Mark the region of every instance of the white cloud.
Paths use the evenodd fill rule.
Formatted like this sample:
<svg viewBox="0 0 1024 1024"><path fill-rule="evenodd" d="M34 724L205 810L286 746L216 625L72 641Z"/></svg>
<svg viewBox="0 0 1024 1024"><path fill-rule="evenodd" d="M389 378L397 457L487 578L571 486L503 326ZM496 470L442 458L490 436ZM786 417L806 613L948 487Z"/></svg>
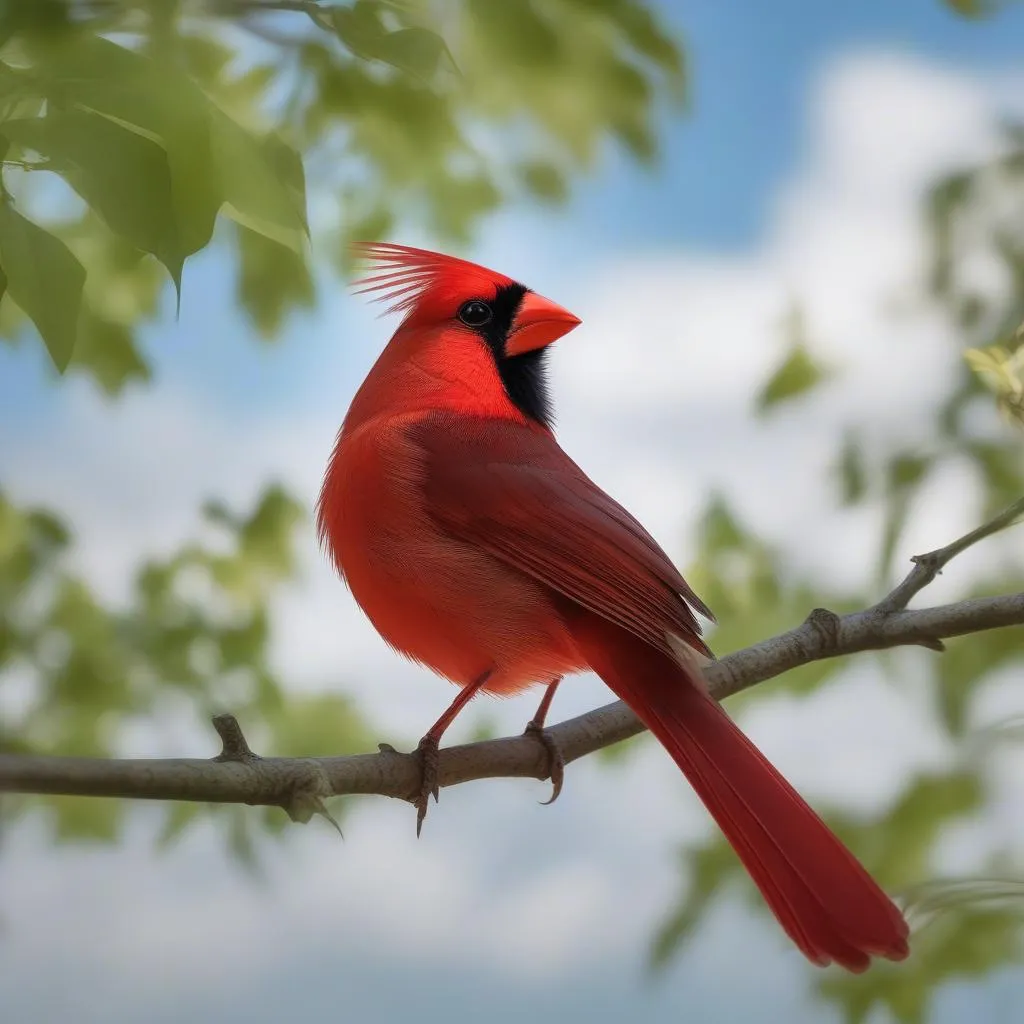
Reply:
<svg viewBox="0 0 1024 1024"><path fill-rule="evenodd" d="M923 245L916 201L933 175L992 151L1003 88L894 54L866 54L827 67L813 97L806 163L781 192L763 241L741 257L690 252L609 260L579 311L586 325L559 346L553 365L563 444L591 474L644 520L670 551L686 555L686 530L711 487L722 488L757 527L799 549L799 558L847 583L866 579L878 523L874 513L837 515L821 480L841 429L853 415L919 436L922 412L947 383L956 357L936 319L889 317L892 299L909 293L921 277ZM316 827L274 853L271 895L257 896L200 840L154 867L141 840L123 852L52 852L25 838L6 850L3 907L17 944L0 959L0 986L45 961L50 977L81 961L103 973L131 973L139 986L222 983L313 956L326 944L378 957L395 948L411 961L463 960L533 982L636 950L674 892L670 844L706 829L706 820L667 759L652 746L620 769L573 766L560 804L535 810L544 790L531 783L495 783L444 794L419 844L411 841L411 813L404 806L385 804L354 817L344 846ZM76 510L84 565L109 593L123 592L125 570L140 552L169 548L190 531L197 502L213 492L244 504L274 474L311 500L353 379L342 379L334 329L324 323L310 339L340 376L320 375L289 415L228 421L209 403L164 387L110 409L74 388L57 434L0 454L10 490ZM752 734L809 795L871 808L891 797L896 775L946 757L915 700L858 671L810 702L766 704L748 717ZM385 650L308 542L307 587L281 599L276 655L285 676L301 687L339 682L357 692L383 729L414 737L439 713L453 691ZM842 372L820 395L761 424L750 420L749 399L782 350L777 326L794 296L804 303L814 343ZM903 551L938 545L968 524L975 510L961 508L962 474L935 482ZM555 709L561 717L604 698L590 678L566 687ZM519 729L532 712L533 697L484 706L505 728ZM382 339L387 327L367 317L363 329ZM557 272L536 286L557 297Z"/></svg>

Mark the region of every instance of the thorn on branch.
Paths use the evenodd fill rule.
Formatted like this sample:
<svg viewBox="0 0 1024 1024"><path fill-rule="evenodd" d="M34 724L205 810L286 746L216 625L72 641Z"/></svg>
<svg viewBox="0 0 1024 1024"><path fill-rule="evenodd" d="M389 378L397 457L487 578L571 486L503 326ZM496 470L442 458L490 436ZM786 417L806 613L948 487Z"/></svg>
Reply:
<svg viewBox="0 0 1024 1024"><path fill-rule="evenodd" d="M310 776L305 783L296 787L287 800L282 803L283 808L293 822L306 824L315 816L323 817L333 826L344 841L344 836L339 824L328 809L324 801L324 797L333 795L326 775L322 769L314 765Z"/></svg>
<svg viewBox="0 0 1024 1024"><path fill-rule="evenodd" d="M227 762L248 763L259 758L250 748L235 716L231 714L221 714L213 717L211 721L222 741L222 752L212 760L218 762Z"/></svg>

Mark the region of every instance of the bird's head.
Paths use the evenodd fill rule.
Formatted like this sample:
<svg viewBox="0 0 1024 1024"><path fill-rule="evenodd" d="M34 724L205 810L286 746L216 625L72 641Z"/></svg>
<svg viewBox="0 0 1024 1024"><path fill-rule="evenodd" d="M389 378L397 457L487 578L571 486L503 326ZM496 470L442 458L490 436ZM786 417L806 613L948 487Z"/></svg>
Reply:
<svg viewBox="0 0 1024 1024"><path fill-rule="evenodd" d="M355 248L357 254L373 263L373 271L356 283L358 292L376 292L378 300L390 302L389 311L405 312L404 325L445 328L471 332L481 337L498 357L512 358L542 349L567 333L581 322L575 315L503 274L455 257L391 243L358 243Z"/></svg>
<svg viewBox="0 0 1024 1024"><path fill-rule="evenodd" d="M546 348L582 322L575 315L505 275L455 257L391 243L360 243L355 246L356 255L370 262L373 269L356 284L357 289L389 303L388 311L405 313L385 360L402 359L450 382L450 401L470 388L485 410L500 415L499 400L509 402L521 415L550 427L551 413L542 363Z"/></svg>

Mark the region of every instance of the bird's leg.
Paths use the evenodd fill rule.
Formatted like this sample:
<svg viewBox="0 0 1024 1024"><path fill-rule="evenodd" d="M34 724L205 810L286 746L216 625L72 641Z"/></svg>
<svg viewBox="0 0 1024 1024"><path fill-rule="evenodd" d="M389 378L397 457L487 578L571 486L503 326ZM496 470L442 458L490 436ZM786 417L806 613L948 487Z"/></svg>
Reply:
<svg viewBox="0 0 1024 1024"><path fill-rule="evenodd" d="M421 790L415 802L417 810L417 822L416 829L418 838L426 815L429 798L433 794L436 803L439 798L439 743L444 733L463 708L485 684L492 672L488 670L475 680L462 688L450 706L419 742L415 755L419 759L421 767Z"/></svg>
<svg viewBox="0 0 1024 1024"><path fill-rule="evenodd" d="M549 761L549 775L553 788L551 797L541 804L548 805L554 802L559 796L563 786L565 761L560 748L549 732L545 730L544 725L552 700L562 679L558 678L548 684L541 702L533 718L526 726L523 734L536 736L546 751Z"/></svg>

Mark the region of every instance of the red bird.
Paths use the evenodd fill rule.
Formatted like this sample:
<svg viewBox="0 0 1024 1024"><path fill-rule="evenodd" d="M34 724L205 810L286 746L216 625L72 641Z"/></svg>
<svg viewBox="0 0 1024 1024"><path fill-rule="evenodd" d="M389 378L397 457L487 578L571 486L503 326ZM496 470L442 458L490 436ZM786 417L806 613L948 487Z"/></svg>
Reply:
<svg viewBox="0 0 1024 1024"><path fill-rule="evenodd" d="M382 292L405 317L357 393L342 426L323 483L317 514L320 538L361 608L388 645L462 687L457 698L419 744L424 786L418 804L418 831L432 791L437 798L437 749L444 730L478 691L508 696L540 682L549 686L530 728L539 735L555 688L564 675L591 669L641 718L676 762L726 836L788 935L813 963L863 971L872 955L898 960L908 955L908 928L902 914L844 846L707 693L698 665L709 655L694 612L711 615L641 524L589 479L556 443L544 371L545 348L581 323L577 317L508 277L460 259L395 244L370 244L357 249L378 266L362 290ZM547 738L557 796L561 763Z"/></svg>

